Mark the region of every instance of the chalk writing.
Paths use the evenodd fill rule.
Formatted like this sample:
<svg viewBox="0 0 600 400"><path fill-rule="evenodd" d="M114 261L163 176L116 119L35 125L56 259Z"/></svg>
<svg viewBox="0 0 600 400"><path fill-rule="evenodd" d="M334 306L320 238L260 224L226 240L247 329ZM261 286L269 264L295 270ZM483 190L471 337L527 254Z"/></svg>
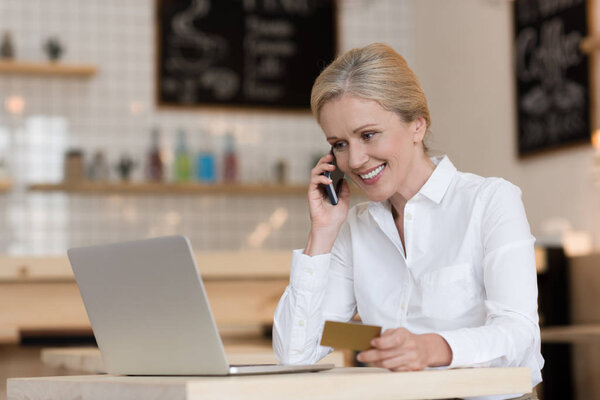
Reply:
<svg viewBox="0 0 600 400"><path fill-rule="evenodd" d="M159 2L159 103L164 104L197 104L206 103L304 108L308 108L311 84L324 65L331 61L335 54L334 0L164 0Z"/></svg>
<svg viewBox="0 0 600 400"><path fill-rule="evenodd" d="M518 91L519 149L521 154L578 140L589 136L589 97L587 59L579 50L579 44L585 33L585 4L580 0L518 0L515 7L516 17L516 72Z"/></svg>

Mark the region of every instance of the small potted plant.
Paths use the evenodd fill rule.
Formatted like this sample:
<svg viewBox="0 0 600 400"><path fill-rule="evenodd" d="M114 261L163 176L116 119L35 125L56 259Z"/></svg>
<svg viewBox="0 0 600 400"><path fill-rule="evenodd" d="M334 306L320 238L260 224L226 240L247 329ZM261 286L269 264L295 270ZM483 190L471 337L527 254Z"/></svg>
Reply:
<svg viewBox="0 0 600 400"><path fill-rule="evenodd" d="M43 48L51 62L57 62L62 55L64 50L63 46L59 40L55 37L49 37L43 45Z"/></svg>
<svg viewBox="0 0 600 400"><path fill-rule="evenodd" d="M119 174L120 178L123 182L127 182L130 180L133 170L136 166L136 164L130 156L126 154L122 154L122 155L116 166L116 168Z"/></svg>

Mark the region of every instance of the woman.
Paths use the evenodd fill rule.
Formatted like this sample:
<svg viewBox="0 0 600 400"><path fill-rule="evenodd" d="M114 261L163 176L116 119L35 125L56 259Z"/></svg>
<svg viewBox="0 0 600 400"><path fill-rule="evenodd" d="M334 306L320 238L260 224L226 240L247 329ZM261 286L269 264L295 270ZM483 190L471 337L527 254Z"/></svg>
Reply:
<svg viewBox="0 0 600 400"><path fill-rule="evenodd" d="M526 366L531 369L533 386L541 381L540 337L538 324L536 274L533 243L518 187L500 178L485 178L457 171L448 157L429 158L424 143L431 123L425 97L416 77L399 54L385 44L374 44L347 52L326 68L315 81L311 97L312 110L334 152L338 167L364 191L370 201L349 209L350 192L347 182L342 185L339 204L333 207L323 195L321 185L331 183L322 173L334 170L332 155L323 156L312 171L308 195L311 228L305 249L294 251L289 284L275 313L273 339L275 353L281 363L315 363L333 349L318 345L325 320L348 321L358 312L364 323L383 326L383 334L372 341L372 349L359 353L358 360L395 371L421 370L427 367L475 367Z"/></svg>

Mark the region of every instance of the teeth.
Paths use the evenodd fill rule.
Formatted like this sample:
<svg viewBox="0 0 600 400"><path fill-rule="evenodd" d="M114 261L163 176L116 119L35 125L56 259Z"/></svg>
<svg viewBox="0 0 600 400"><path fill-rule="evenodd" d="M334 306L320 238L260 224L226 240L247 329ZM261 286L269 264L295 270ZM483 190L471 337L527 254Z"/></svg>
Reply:
<svg viewBox="0 0 600 400"><path fill-rule="evenodd" d="M380 173L383 169L385 166L385 164L383 164L377 168L369 173L367 174L361 175L359 176L363 179L370 179L374 177Z"/></svg>

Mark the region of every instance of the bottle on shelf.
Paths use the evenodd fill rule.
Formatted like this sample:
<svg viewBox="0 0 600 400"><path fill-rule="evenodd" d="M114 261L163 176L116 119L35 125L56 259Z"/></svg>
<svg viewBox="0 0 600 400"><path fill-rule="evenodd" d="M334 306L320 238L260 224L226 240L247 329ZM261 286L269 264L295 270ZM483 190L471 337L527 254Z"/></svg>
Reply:
<svg viewBox="0 0 600 400"><path fill-rule="evenodd" d="M232 133L225 134L225 144L224 148L223 161L223 178L225 182L230 183L236 183L238 180L238 163L236 151L235 146L235 138Z"/></svg>
<svg viewBox="0 0 600 400"><path fill-rule="evenodd" d="M4 182L9 180L9 173L8 164L6 158L2 157L0 157L0 183Z"/></svg>
<svg viewBox="0 0 600 400"><path fill-rule="evenodd" d="M147 167L147 179L150 181L159 182L163 181L164 175L164 166L161 154L160 143L160 130L156 127L152 129L151 136L151 146L148 154Z"/></svg>
<svg viewBox="0 0 600 400"><path fill-rule="evenodd" d="M65 155L64 160L64 181L69 183L82 181L85 179L85 175L83 157L83 150L79 149L69 149Z"/></svg>
<svg viewBox="0 0 600 400"><path fill-rule="evenodd" d="M216 176L215 155L213 149L211 135L203 130L200 134L201 146L196 158L196 176L197 180L203 183L214 183L216 180Z"/></svg>
<svg viewBox="0 0 600 400"><path fill-rule="evenodd" d="M110 171L110 167L107 161L103 151L97 150L94 154L91 162L88 168L87 178L92 181L105 182L109 180Z"/></svg>
<svg viewBox="0 0 600 400"><path fill-rule="evenodd" d="M288 182L288 170L289 170L287 161L284 159L280 159L275 163L274 168L274 172L275 180L278 184L283 185L287 184Z"/></svg>
<svg viewBox="0 0 600 400"><path fill-rule="evenodd" d="M177 142L175 150L175 169L174 167L175 176L174 177L176 182L187 182L191 180L192 174L192 168L191 161L186 139L185 131L181 128L177 133Z"/></svg>
<svg viewBox="0 0 600 400"><path fill-rule="evenodd" d="M15 48L13 42L11 32L5 31L2 36L2 40L0 44L0 58L6 59L10 60L15 58Z"/></svg>

